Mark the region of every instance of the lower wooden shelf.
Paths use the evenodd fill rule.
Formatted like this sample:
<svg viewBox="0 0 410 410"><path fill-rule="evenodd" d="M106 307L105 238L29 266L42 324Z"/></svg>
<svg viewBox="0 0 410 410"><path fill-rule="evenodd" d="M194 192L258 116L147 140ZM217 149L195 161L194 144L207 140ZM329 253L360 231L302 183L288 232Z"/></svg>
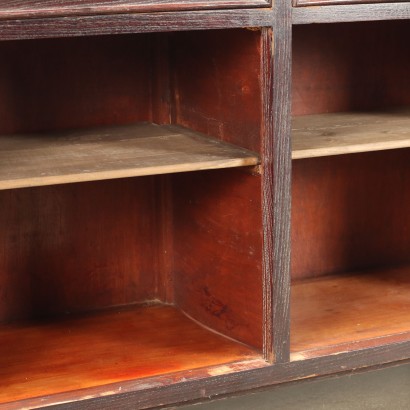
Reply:
<svg viewBox="0 0 410 410"><path fill-rule="evenodd" d="M291 360L297 360L391 343L403 340L410 340L410 267L401 267L374 271L343 276L330 276L298 282L292 285L291 318Z"/></svg>
<svg viewBox="0 0 410 410"><path fill-rule="evenodd" d="M123 381L143 378L245 360L259 357L258 353L248 347L205 329L171 306L163 305L131 308L123 310L112 310L105 312L50 321L8 324L0 327L0 405L35 397L40 397Z"/></svg>

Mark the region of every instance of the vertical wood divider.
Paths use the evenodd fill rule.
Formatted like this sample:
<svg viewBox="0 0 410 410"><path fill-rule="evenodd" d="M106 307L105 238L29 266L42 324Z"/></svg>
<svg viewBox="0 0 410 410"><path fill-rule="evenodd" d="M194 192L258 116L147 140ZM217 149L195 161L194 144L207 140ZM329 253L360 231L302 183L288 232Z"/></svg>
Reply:
<svg viewBox="0 0 410 410"><path fill-rule="evenodd" d="M291 84L291 2L286 0L276 0L275 5L276 12L274 15L273 28L263 29L263 102L264 106L263 133L263 185L264 267L264 316L264 352L265 358L271 362L282 363L289 361L290 353L290 323L289 314L290 292L290 246L291 166L290 124L291 116L290 112Z"/></svg>

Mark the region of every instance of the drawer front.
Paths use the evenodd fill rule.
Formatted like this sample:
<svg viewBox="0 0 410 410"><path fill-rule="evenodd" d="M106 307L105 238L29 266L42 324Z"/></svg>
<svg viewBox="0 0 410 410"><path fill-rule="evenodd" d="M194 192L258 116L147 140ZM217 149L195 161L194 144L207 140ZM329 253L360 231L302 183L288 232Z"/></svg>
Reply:
<svg viewBox="0 0 410 410"><path fill-rule="evenodd" d="M2 0L0 3L0 19L12 19L59 16L82 15L114 14L136 12L174 11L183 10L215 9L228 8L269 7L272 0L140 0L136 1L116 0L47 0L43 1L37 0Z"/></svg>
<svg viewBox="0 0 410 410"><path fill-rule="evenodd" d="M300 6L326 5L343 5L360 4L381 3L385 3L404 2L409 0L294 0L293 5L297 7Z"/></svg>

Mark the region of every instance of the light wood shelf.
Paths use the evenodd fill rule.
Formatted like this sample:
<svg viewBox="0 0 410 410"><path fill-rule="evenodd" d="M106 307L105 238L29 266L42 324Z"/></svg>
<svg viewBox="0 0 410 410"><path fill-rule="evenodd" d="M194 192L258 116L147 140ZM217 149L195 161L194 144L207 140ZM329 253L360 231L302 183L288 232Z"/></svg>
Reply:
<svg viewBox="0 0 410 410"><path fill-rule="evenodd" d="M0 329L1 348L0 353L0 404L35 397L44 396L118 382L143 378L256 358L260 355L242 344L233 341L208 330L195 323L173 307L164 305L155 305L86 315L78 317L40 322L3 325Z"/></svg>
<svg viewBox="0 0 410 410"><path fill-rule="evenodd" d="M410 147L410 110L396 112L376 113L344 113L298 116L293 118L292 131L292 158L297 159L374 151L403 148Z"/></svg>
<svg viewBox="0 0 410 410"><path fill-rule="evenodd" d="M292 285L291 336L291 357L295 360L347 351L405 340L410 340L410 267L384 269L343 276L329 276L297 282Z"/></svg>
<svg viewBox="0 0 410 410"><path fill-rule="evenodd" d="M257 154L236 146L216 140L177 126L161 126L149 123L143 123L135 125L99 128L48 134L0 136L0 189L7 189L110 179L203 170L257 165L259 161Z"/></svg>

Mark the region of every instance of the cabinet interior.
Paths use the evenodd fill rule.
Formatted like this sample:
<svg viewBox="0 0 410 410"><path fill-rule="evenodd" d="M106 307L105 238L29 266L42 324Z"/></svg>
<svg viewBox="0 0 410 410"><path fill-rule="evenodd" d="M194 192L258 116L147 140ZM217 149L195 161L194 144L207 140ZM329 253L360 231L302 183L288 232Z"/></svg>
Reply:
<svg viewBox="0 0 410 410"><path fill-rule="evenodd" d="M2 341L0 353L0 404L122 381L180 372L187 378L191 370L262 357L263 320L261 175L258 169L246 163L219 166L236 168L211 170L200 166L181 173L181 167L164 175L154 168L142 177L116 179L103 173L87 179L90 167L102 167L112 159L110 155L90 156L89 146L77 152L74 145L90 131L103 144L109 136L107 130L117 126L138 128L143 124L157 124L165 130L172 126L206 140L206 135L222 144L222 152L206 154L194 145L190 153L224 159L225 147L244 152L257 165L262 143L261 32L252 30L221 30L217 31L170 33L4 42L0 43L0 150L23 161L0 171L3 180L0 184L0 332ZM37 156L38 177L14 189L23 169L27 164L22 144L30 144L31 158ZM67 142L66 150L81 166L83 179L73 177L59 153L52 151L62 140ZM56 166L50 171L70 179L46 180L50 160ZM175 158L175 151L162 153L164 160ZM167 139L166 132L159 131L159 138ZM124 138L112 141L120 147Z"/></svg>
<svg viewBox="0 0 410 410"><path fill-rule="evenodd" d="M410 321L408 315L410 304L410 221L408 209L410 204L410 84L410 56L408 49L410 26L408 21L344 24L330 24L293 27L293 121L292 234L291 277L292 281L291 322L291 355L293 360L347 351L410 339Z"/></svg>

